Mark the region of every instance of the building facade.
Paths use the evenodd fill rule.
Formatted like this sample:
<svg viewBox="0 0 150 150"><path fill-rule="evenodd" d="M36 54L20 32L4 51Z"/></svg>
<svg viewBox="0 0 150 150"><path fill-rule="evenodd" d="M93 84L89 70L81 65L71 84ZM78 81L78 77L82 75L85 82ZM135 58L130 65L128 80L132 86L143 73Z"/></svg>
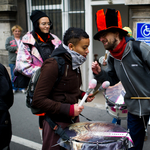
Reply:
<svg viewBox="0 0 150 150"><path fill-rule="evenodd" d="M24 29L23 34L25 33L27 29L26 20L26 1L24 0L18 1L20 0L0 0L0 63L5 64L3 65L8 66L8 53L5 49L5 42L7 38L8 37L12 34L11 31L11 27L16 24L18 24Z"/></svg>

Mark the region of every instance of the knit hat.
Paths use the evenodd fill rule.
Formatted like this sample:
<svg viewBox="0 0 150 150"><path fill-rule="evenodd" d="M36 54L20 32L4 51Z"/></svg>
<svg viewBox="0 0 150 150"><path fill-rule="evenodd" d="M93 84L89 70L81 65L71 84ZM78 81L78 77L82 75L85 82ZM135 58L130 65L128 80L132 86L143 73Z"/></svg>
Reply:
<svg viewBox="0 0 150 150"><path fill-rule="evenodd" d="M32 13L30 17L30 18L34 24L37 20L38 20L43 17L47 17L50 18L43 12L38 10L34 10L33 12L32 10Z"/></svg>
<svg viewBox="0 0 150 150"><path fill-rule="evenodd" d="M96 16L96 22L98 31L99 32L95 34L94 37L95 40L99 40L100 34L106 31L118 31L122 33L123 35L127 35L128 32L122 29L122 22L120 12L117 10L108 8L105 13L104 15L104 10L102 9L97 11Z"/></svg>
<svg viewBox="0 0 150 150"><path fill-rule="evenodd" d="M133 37L132 34L132 30L128 27L124 26L126 27L123 27L124 30L128 32L127 36L132 37Z"/></svg>
<svg viewBox="0 0 150 150"><path fill-rule="evenodd" d="M30 17L31 21L33 22L33 26L37 26L37 22L40 18L44 17L48 17L50 21L51 25L50 26L50 30L54 29L53 28L53 26L52 22L48 16L43 12L39 10L35 10L33 11L32 12L32 13Z"/></svg>

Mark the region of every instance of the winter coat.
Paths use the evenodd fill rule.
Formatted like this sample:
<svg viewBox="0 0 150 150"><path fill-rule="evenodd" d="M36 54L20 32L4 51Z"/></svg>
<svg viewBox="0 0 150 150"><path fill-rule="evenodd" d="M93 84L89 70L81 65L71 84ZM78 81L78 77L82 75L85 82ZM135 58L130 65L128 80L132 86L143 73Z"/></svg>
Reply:
<svg viewBox="0 0 150 150"><path fill-rule="evenodd" d="M81 98L83 91L80 90L81 82L82 84L81 77L81 73L79 68L74 70L72 70L72 63L70 54L64 49L62 45L52 53L52 57L58 55L64 58L65 62L65 71L58 85L53 89L54 84L58 77L58 66L57 62L54 58L50 58L45 61L42 66L41 70L41 74L36 87L33 99L32 105L43 110L45 112L54 120L60 122L70 122L71 120L71 116L69 116L70 105L73 104L78 103L78 99ZM50 98L49 99L50 92L51 94Z"/></svg>
<svg viewBox="0 0 150 150"><path fill-rule="evenodd" d="M35 43L36 41L31 32L27 32L27 33L24 37L23 35L22 41L20 45L19 50L17 55L16 64L15 70L16 70L21 73L27 75L25 76L31 77L34 72L39 68L42 66L43 62L42 58L39 52L35 46ZM52 35L54 39L52 40L52 44L57 48L61 43L60 39L55 35L54 34L50 34L51 37Z"/></svg>
<svg viewBox="0 0 150 150"><path fill-rule="evenodd" d="M66 127L71 123L72 116L69 116L69 113L71 104L73 104L78 103L78 99L81 99L84 94L84 92L80 90L80 87L82 83L81 78L81 72L79 68L78 68L74 70L72 68L72 60L70 54L66 51L62 45L61 44L58 48L53 51L52 56L57 56L62 57L65 61L65 70L63 75L57 86L53 89L54 84L58 77L58 65L55 59L54 58L50 58L45 61L42 66L41 70L41 74L38 81L35 91L33 99L32 105L43 110L49 117L64 129ZM43 125L43 145L42 150L46 150L44 149L51 150L60 150L60 146L51 147L56 144L57 144L57 142L60 137L60 136L56 134L52 128L50 126L47 121L44 120ZM76 122L79 122L79 118L77 118Z"/></svg>
<svg viewBox="0 0 150 150"><path fill-rule="evenodd" d="M120 81L125 89L126 93L124 97L125 104L127 105L128 112L135 115L141 116L145 115L149 115L150 111L150 100L146 99L147 100L140 99L142 100L135 99L131 99L131 97L150 97L150 86L149 88L150 82L150 70L147 68L150 68L150 48L146 43L142 42L141 41L140 48L141 52L144 62L136 55L133 49L132 42L130 39L126 39L129 40L129 41L126 46L121 60L115 59L111 54L108 60L108 67L106 70L102 70L98 75L95 75L95 78L101 83L107 80L110 81L111 85L113 85ZM146 68L144 64L148 65L147 66Z"/></svg>
<svg viewBox="0 0 150 150"><path fill-rule="evenodd" d="M3 149L4 147L9 146L9 144L11 140L12 133L11 124L10 114L8 110L9 110L9 108L13 105L14 99L10 77L5 67L1 64L0 65L0 141L1 141L0 145L0 149Z"/></svg>
<svg viewBox="0 0 150 150"><path fill-rule="evenodd" d="M8 49L9 57L8 55L9 59L9 64L15 64L16 62L16 58L17 54L15 52L17 51L18 47L16 40L15 40L14 36L11 36L7 38L5 43L5 47L7 51ZM21 38L20 39L21 41Z"/></svg>
<svg viewBox="0 0 150 150"><path fill-rule="evenodd" d="M13 103L13 95L11 82L10 77L5 67L1 64L0 65L0 98L6 103L7 107L8 110L12 105Z"/></svg>

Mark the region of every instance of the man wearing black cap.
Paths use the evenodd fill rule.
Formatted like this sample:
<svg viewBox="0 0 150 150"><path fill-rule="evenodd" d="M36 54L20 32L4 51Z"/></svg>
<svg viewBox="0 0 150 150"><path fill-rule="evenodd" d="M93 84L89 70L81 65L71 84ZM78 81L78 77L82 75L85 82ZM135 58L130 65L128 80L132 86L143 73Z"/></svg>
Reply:
<svg viewBox="0 0 150 150"><path fill-rule="evenodd" d="M22 39L22 41L19 48L16 61L16 65L15 70L16 70L26 76L31 77L34 72L39 68L41 67L44 61L50 57L51 57L51 54L55 48L57 48L61 43L60 39L55 35L50 33L50 31L53 27L52 23L50 19L44 12L38 10L34 10L36 11L33 11L30 17L31 20L33 24L33 31L30 32L30 31L25 34ZM41 129L42 125L42 117L39 117L40 127Z"/></svg>
<svg viewBox="0 0 150 150"><path fill-rule="evenodd" d="M122 29L122 23L121 19L120 12L113 9L107 9L105 15L103 9L96 12L96 20L98 32L94 35L94 39L102 42L105 48L110 51L110 54L107 61L108 63L108 67L106 70L102 70L100 66L99 66L97 62L92 62L92 69L96 79L101 83L107 80L110 81L110 85L114 85L120 81L121 81L125 89L126 93L124 97L125 104L127 105L128 113L128 120L127 118L129 132L134 143L134 147L130 148L130 150L142 150L144 141L146 126L149 118L150 106L150 87L149 89L150 81L150 52L150 47L146 44L142 42L134 41L133 37L127 37L127 32ZM137 52L135 52L138 51L138 55ZM136 49L135 47L136 44Z"/></svg>

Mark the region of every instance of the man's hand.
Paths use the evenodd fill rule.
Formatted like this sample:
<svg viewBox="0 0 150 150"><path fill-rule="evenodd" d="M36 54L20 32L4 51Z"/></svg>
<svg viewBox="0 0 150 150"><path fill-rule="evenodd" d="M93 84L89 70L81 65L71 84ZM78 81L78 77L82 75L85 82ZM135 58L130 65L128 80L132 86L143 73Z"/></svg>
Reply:
<svg viewBox="0 0 150 150"><path fill-rule="evenodd" d="M107 59L106 61L104 57L102 65L105 66L107 65Z"/></svg>
<svg viewBox="0 0 150 150"><path fill-rule="evenodd" d="M92 69L93 73L97 75L98 74L101 72L101 68L98 63L97 61L96 61L92 63Z"/></svg>
<svg viewBox="0 0 150 150"><path fill-rule="evenodd" d="M79 115L82 111L84 108L84 106L79 106L78 104L74 104L74 116L79 116Z"/></svg>

